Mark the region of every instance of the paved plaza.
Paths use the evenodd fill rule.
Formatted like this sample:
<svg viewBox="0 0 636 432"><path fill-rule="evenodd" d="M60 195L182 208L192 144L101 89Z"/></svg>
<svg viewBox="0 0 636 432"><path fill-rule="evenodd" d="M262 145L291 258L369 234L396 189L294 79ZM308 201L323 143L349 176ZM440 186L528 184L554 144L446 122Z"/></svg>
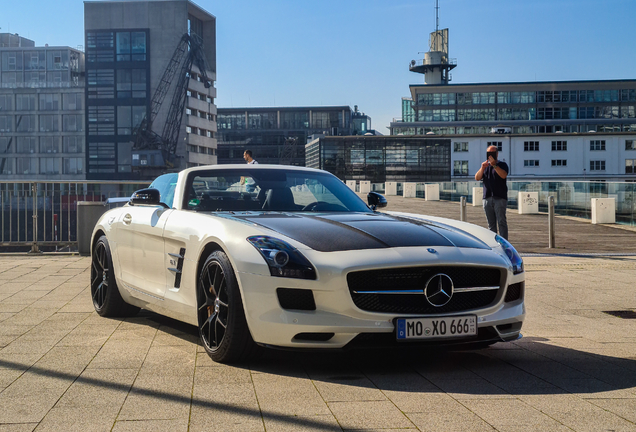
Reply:
<svg viewBox="0 0 636 432"><path fill-rule="evenodd" d="M521 340L476 351L453 352L440 350L352 351L323 354L269 351L248 364L230 366L213 363L198 343L197 328L145 311L130 319L102 319L93 310L89 286L90 258L73 255L0 255L0 432L17 431L386 431L636 431L636 319L632 319L636 308L636 256L609 256L634 250L636 232L561 218L561 253L582 253L588 256L526 256L526 299L528 312ZM400 201L391 197L389 205L407 211L422 210L459 218L458 203L426 203L422 200ZM511 239L522 252L549 252L539 241L518 226L524 221L511 212ZM546 215L534 215L537 233L541 231ZM470 212L478 223L484 212L476 207ZM578 247L575 232L583 237ZM607 311L622 311L616 317Z"/></svg>

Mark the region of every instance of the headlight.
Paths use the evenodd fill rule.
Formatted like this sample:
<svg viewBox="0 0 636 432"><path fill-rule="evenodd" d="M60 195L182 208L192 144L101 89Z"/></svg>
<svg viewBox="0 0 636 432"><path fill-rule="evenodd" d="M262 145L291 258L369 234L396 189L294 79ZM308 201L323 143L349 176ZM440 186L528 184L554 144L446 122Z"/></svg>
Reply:
<svg viewBox="0 0 636 432"><path fill-rule="evenodd" d="M503 249L511 263L513 268L513 274L518 274L524 272L523 265L523 261L522 259L514 247L506 240L500 236L496 234L495 238L497 242L501 245Z"/></svg>
<svg viewBox="0 0 636 432"><path fill-rule="evenodd" d="M268 266L272 276L281 277L307 279L316 280L316 271L312 265L298 250L282 240L267 236L253 236L246 239L262 254Z"/></svg>

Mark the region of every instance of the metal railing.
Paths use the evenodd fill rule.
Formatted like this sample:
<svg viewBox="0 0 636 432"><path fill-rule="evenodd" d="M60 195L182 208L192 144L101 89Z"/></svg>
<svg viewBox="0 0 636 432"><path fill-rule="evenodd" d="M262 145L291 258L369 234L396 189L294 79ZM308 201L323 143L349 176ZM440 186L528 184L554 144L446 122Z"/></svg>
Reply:
<svg viewBox="0 0 636 432"><path fill-rule="evenodd" d="M636 226L636 183L626 182L605 182L583 181L571 182L563 181L559 182L543 181L508 181L508 208L518 209L518 192L539 192L539 210L547 213L549 209L549 197L554 196L554 204L555 214L591 219L591 198L615 198L616 222L620 224ZM467 202L472 203L472 195L473 187L481 187L483 183L475 181L456 181L452 182L439 182L440 200L459 201L463 195L467 198ZM425 198L425 183L416 182L416 197ZM381 193L385 193L385 183L371 183L371 190ZM397 182L397 194L402 196L404 183ZM359 183L356 190L359 191Z"/></svg>
<svg viewBox="0 0 636 432"><path fill-rule="evenodd" d="M77 248L77 203L81 201L98 201L103 202L110 198L130 196L134 191L148 186L149 182L138 181L0 181L0 251L16 251L31 247L31 252L37 252L42 248L50 250L73 250Z"/></svg>

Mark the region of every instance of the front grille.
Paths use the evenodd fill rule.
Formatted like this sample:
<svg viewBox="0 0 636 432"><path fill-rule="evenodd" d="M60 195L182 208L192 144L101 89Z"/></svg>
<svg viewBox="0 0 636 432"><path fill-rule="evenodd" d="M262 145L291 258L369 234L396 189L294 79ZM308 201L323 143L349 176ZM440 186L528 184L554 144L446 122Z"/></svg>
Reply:
<svg viewBox="0 0 636 432"><path fill-rule="evenodd" d="M312 290L302 289L278 288L276 290L279 302L283 309L300 310L316 310L316 307Z"/></svg>
<svg viewBox="0 0 636 432"><path fill-rule="evenodd" d="M507 302L511 302L520 299L525 285L525 282L518 282L520 283L513 284L508 287L504 301Z"/></svg>
<svg viewBox="0 0 636 432"><path fill-rule="evenodd" d="M347 275L348 286L355 305L361 309L368 311L407 314L432 314L454 312L483 308L493 303L497 297L498 290L488 290L461 292L455 292L449 302L441 307L432 306L423 294L426 282L434 275L440 273L448 275L453 281L454 288L468 288L501 286L504 275L500 269L496 268L445 266L435 266L431 267L420 267L352 272ZM367 291L392 291L394 290L419 290L423 293L405 294L393 294L389 293L377 294L364 293Z"/></svg>

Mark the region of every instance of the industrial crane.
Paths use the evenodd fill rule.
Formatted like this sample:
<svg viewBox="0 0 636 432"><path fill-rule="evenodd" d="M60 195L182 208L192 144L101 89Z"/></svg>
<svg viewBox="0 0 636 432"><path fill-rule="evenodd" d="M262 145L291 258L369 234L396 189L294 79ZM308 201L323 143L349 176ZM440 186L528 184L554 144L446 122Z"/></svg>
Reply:
<svg viewBox="0 0 636 432"><path fill-rule="evenodd" d="M134 168L142 173L142 177L151 177L160 172L174 168L178 168L177 153L177 144L185 107L188 83L193 65L197 66L202 76L202 80L205 88L210 88L214 83L207 75L208 65L203 52L202 40L198 35L185 33L182 37L175 50L164 72L157 88L152 98L149 117L146 116L133 132L133 146L132 155ZM160 136L153 130L154 122L165 98L178 71L178 78L174 90L167 116Z"/></svg>

